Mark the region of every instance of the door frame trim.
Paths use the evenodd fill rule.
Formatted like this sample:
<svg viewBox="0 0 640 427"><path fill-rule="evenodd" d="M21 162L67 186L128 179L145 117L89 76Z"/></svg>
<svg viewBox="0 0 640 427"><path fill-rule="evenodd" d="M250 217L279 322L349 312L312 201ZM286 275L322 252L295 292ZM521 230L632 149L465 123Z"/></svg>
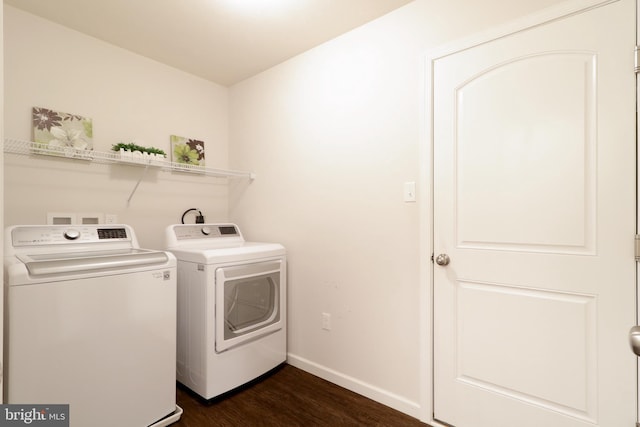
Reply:
<svg viewBox="0 0 640 427"><path fill-rule="evenodd" d="M619 1L620 0L569 0L506 23L497 27L456 40L426 51L424 55L424 78L421 84L422 101L420 114L419 179L424 185L419 185L419 238L420 244L419 255L421 260L419 273L420 287L419 301L420 365L419 375L420 399L420 420L435 427L449 427L434 420L434 348L433 344L434 332L434 313L433 282L434 265L431 259L434 248L433 238L434 234L433 161L434 140L433 129L433 105L434 63L438 60L450 55L569 16ZM640 420L640 407L638 416Z"/></svg>
<svg viewBox="0 0 640 427"><path fill-rule="evenodd" d="M636 72L636 157L636 237L640 232L640 156L638 126L640 123L640 113L639 109L640 97L640 73ZM636 325L640 325L640 289L639 285L640 275L640 263L636 258L636 281L635 285L636 291ZM636 423L636 427L640 427L640 357L638 357L636 368L637 390ZM636 48L640 42L640 0L636 0Z"/></svg>

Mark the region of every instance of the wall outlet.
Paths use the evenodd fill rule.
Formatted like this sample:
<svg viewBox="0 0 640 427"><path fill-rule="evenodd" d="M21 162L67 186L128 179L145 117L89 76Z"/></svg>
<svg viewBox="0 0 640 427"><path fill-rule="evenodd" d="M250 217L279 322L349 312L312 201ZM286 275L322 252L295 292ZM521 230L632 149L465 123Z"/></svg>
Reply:
<svg viewBox="0 0 640 427"><path fill-rule="evenodd" d="M329 313L324 313L323 311L322 316L322 329L325 330L331 330L331 314Z"/></svg>
<svg viewBox="0 0 640 427"><path fill-rule="evenodd" d="M118 223L117 215L115 214L105 214L105 223L108 224L114 224Z"/></svg>

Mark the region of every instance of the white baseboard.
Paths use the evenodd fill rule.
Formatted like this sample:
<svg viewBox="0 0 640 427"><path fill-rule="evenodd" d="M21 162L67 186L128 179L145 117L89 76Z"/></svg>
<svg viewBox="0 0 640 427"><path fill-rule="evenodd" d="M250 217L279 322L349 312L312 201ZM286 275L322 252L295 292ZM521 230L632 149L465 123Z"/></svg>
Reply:
<svg viewBox="0 0 640 427"><path fill-rule="evenodd" d="M420 418L420 405L417 403L349 376L333 370L290 353L287 354L287 363L337 385L354 392L418 419Z"/></svg>

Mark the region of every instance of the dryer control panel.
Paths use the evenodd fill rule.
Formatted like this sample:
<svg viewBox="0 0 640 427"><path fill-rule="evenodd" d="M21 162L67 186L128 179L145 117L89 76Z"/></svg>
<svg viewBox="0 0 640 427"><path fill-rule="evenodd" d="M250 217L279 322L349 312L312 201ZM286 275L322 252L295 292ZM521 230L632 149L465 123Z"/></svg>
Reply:
<svg viewBox="0 0 640 427"><path fill-rule="evenodd" d="M177 225L173 226L173 230L176 240L205 239L228 238L230 237L237 238L242 236L237 226L233 224L197 224L193 225Z"/></svg>

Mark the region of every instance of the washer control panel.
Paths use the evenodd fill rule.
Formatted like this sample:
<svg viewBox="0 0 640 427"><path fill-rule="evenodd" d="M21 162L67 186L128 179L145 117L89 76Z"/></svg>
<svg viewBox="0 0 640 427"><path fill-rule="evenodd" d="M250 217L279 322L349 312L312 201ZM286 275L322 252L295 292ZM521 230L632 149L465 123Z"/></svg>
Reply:
<svg viewBox="0 0 640 427"><path fill-rule="evenodd" d="M62 226L26 226L14 228L11 233L12 243L13 247L58 244L70 242L79 243L86 243L106 241L131 241L131 236L126 227L122 226L117 226L109 227L107 226L66 225Z"/></svg>

